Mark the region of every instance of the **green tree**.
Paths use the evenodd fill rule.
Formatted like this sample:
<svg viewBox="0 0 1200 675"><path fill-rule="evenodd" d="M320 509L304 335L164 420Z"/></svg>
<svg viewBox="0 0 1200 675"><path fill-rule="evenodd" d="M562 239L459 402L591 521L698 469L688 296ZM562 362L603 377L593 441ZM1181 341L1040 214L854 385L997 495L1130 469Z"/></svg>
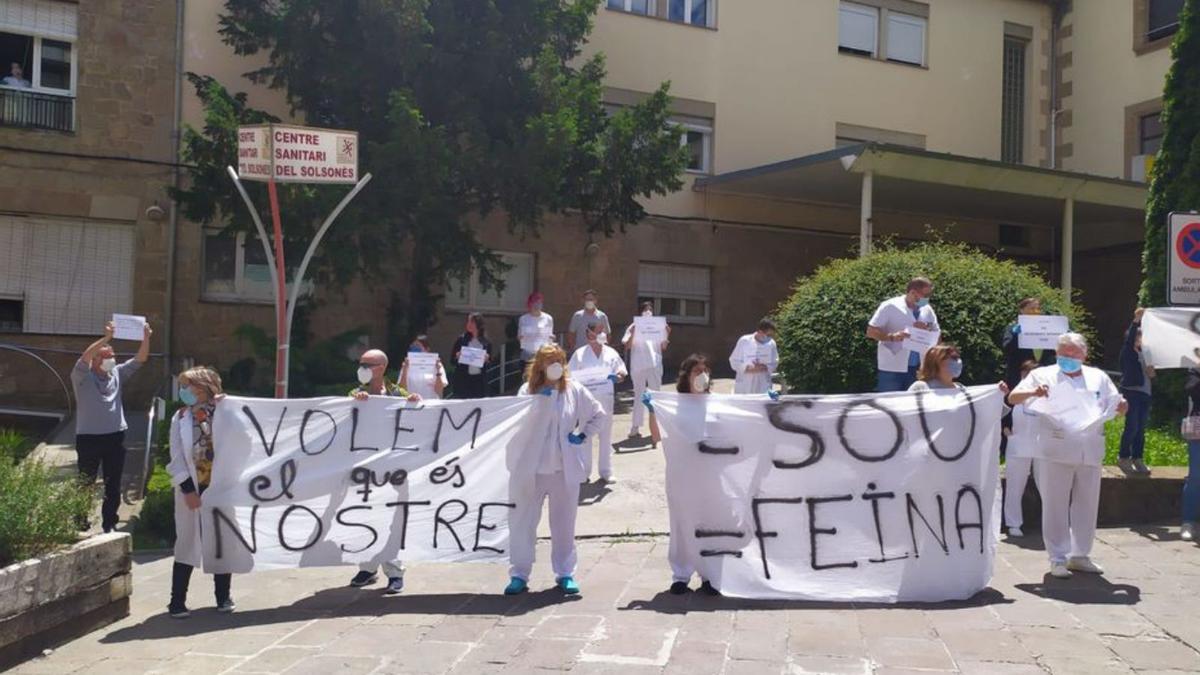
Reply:
<svg viewBox="0 0 1200 675"><path fill-rule="evenodd" d="M437 298L430 290L449 277L461 277L478 268L483 285L497 284L503 263L479 243L472 225L498 216L520 235L536 236L549 216L578 213L588 231L610 236L645 217L638 199L679 189L686 155L679 145L679 129L669 123L668 83L641 103L610 112L603 104L604 57L580 55L600 0L294 0L284 3L226 0L219 32L238 55L266 54L267 66L246 75L251 80L283 91L295 114L315 126L358 130L362 140L360 170L374 174L373 182L348 209L314 259L316 282L340 285L359 275L370 280L400 260L411 281L392 297L390 346L398 346L432 322ZM224 171L236 159L235 126L270 118L211 78L190 75L206 110L205 129L185 131L184 159L192 165L190 187L175 194L188 218L202 223L223 222L244 230L251 225ZM286 257L295 260L342 191L289 184L280 196L286 219ZM252 186L259 205L265 204L262 186Z"/></svg>
<svg viewBox="0 0 1200 675"><path fill-rule="evenodd" d="M1150 191L1146 212L1143 264L1143 278L1138 301L1145 307L1166 305L1167 250L1166 220L1169 212L1200 209L1200 0L1186 0L1179 19L1179 28L1171 47L1172 64L1166 78L1162 118L1164 137L1152 169Z"/></svg>
<svg viewBox="0 0 1200 675"><path fill-rule="evenodd" d="M1067 305L1060 291L1049 286L1034 268L998 260L962 244L933 242L902 249L884 244L868 257L834 260L798 281L792 296L782 303L777 313L780 370L793 392L824 393L872 391L876 385L876 344L865 336L866 324L881 301L902 294L908 279L921 275L929 277L935 285L932 298L944 340L959 347L964 360L964 383L998 382L1003 377L1004 363L1000 345L1003 329L1015 319L1018 301L1026 297L1040 298L1046 313L1069 315L1072 328L1092 337L1086 314L1080 305ZM1093 363L1100 358L1095 340L1090 339Z"/></svg>

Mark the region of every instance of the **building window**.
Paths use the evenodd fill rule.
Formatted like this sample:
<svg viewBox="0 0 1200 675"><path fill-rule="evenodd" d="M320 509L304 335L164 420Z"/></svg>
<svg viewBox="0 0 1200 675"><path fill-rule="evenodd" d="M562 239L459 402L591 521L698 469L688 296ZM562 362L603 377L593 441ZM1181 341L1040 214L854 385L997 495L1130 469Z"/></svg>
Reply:
<svg viewBox="0 0 1200 675"><path fill-rule="evenodd" d="M1028 227L1018 225L1000 224L998 227L998 242L1001 247L1018 248L1031 248L1031 235Z"/></svg>
<svg viewBox="0 0 1200 675"><path fill-rule="evenodd" d="M885 60L909 65L924 66L926 62L928 13L928 6L907 0L862 0L858 2L843 1L839 5L839 52Z"/></svg>
<svg viewBox="0 0 1200 675"><path fill-rule="evenodd" d="M1003 54L1001 153L1001 161L1019 163L1023 162L1023 153L1025 142L1026 92L1026 57L1028 41L1022 39L1006 36L1004 40Z"/></svg>
<svg viewBox="0 0 1200 675"><path fill-rule="evenodd" d="M469 311L494 311L502 313L523 313L526 308L526 300L535 287L535 256L531 253L509 252L498 252L499 257L508 267L502 274L503 288L484 288L480 282L478 271L474 271L466 280L448 279L445 290L445 308Z"/></svg>
<svg viewBox="0 0 1200 675"><path fill-rule="evenodd" d="M839 52L875 57L878 40L879 9L849 2L841 2L839 9Z"/></svg>
<svg viewBox="0 0 1200 675"><path fill-rule="evenodd" d="M74 127L73 97L76 85L76 58L74 44L77 32L77 4L50 0L0 0L0 125L71 131Z"/></svg>
<svg viewBox="0 0 1200 675"><path fill-rule="evenodd" d="M130 313L132 308L135 238L135 227L76 220L41 219L0 216L0 324L9 327L19 321L19 330L28 333L93 335L115 313Z"/></svg>
<svg viewBox="0 0 1200 675"><path fill-rule="evenodd" d="M926 21L923 17L912 16L896 12L888 12L887 45L887 60L895 62L923 66L925 59L925 45Z"/></svg>
<svg viewBox="0 0 1200 675"><path fill-rule="evenodd" d="M688 156L686 170L693 173L710 173L712 169L712 138L713 132L710 120L677 119L673 120L681 127L681 145L687 149Z"/></svg>
<svg viewBox="0 0 1200 675"><path fill-rule="evenodd" d="M1146 41L1151 42L1163 39L1174 35L1179 26L1179 19L1185 0L1148 0L1147 7L1147 22Z"/></svg>
<svg viewBox="0 0 1200 675"><path fill-rule="evenodd" d="M267 260L261 241L257 236L244 232L228 233L215 229L205 229L204 233L202 273L202 296L205 300L259 303L273 303L275 275ZM288 269L287 280L292 280L293 270Z"/></svg>
<svg viewBox="0 0 1200 675"><path fill-rule="evenodd" d="M653 302L656 314L664 315L670 321L678 323L709 324L711 319L711 300L710 269L705 267L651 263L643 263L639 265L638 284L638 306L645 302Z"/></svg>
<svg viewBox="0 0 1200 675"><path fill-rule="evenodd" d="M610 9L645 15L655 15L656 11L656 4L655 0L608 0L607 7Z"/></svg>
<svg viewBox="0 0 1200 675"><path fill-rule="evenodd" d="M1164 135L1164 130L1161 119L1161 111L1141 116L1138 122L1139 154L1152 156L1157 154L1161 147Z"/></svg>
<svg viewBox="0 0 1200 675"><path fill-rule="evenodd" d="M667 0L667 19L671 21L707 27L713 27L715 23L715 0Z"/></svg>

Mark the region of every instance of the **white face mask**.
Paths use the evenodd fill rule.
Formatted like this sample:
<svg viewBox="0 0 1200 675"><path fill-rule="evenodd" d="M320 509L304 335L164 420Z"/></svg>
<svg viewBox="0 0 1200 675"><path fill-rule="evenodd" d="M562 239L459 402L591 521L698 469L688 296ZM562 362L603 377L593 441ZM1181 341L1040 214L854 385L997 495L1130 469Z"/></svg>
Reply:
<svg viewBox="0 0 1200 675"><path fill-rule="evenodd" d="M371 380L373 375L371 367L362 366L357 369L357 379L362 384L368 384Z"/></svg>
<svg viewBox="0 0 1200 675"><path fill-rule="evenodd" d="M645 317L652 317L653 315L653 311L651 310L646 310L642 312L642 316Z"/></svg>
<svg viewBox="0 0 1200 675"><path fill-rule="evenodd" d="M592 311L596 309L596 302L592 300L587 300L584 304L585 310Z"/></svg>
<svg viewBox="0 0 1200 675"><path fill-rule="evenodd" d="M693 393L702 393L708 390L709 382L709 375L706 373L700 373L692 378L692 389Z"/></svg>
<svg viewBox="0 0 1200 675"><path fill-rule="evenodd" d="M111 358L102 359L100 366L101 370L106 373L111 373L115 368L117 364L115 358Z"/></svg>
<svg viewBox="0 0 1200 675"><path fill-rule="evenodd" d="M561 379L564 372L564 368L562 364L557 362L549 365L545 371L546 379L551 382L555 382Z"/></svg>

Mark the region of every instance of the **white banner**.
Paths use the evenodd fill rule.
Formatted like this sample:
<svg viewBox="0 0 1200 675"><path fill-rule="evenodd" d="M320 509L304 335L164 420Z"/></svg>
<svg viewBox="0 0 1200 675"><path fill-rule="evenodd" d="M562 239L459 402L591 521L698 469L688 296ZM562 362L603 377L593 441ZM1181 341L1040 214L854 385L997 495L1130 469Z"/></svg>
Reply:
<svg viewBox="0 0 1200 675"><path fill-rule="evenodd" d="M412 403L396 398L375 397L360 403L348 398L278 400L228 397L219 404L212 429L216 454L211 485L204 494L201 512L205 571L213 573L405 560L451 561L508 559L508 515L515 505L510 498L509 469L510 442L527 420L533 397Z"/></svg>
<svg viewBox="0 0 1200 675"><path fill-rule="evenodd" d="M1146 364L1158 369L1183 368L1195 367L1200 361L1200 309L1178 308L1147 308L1142 316L1142 353Z"/></svg>
<svg viewBox="0 0 1200 675"><path fill-rule="evenodd" d="M884 602L964 600L986 587L991 577L999 529L998 452L1002 396L995 385L967 389L897 394L785 397L777 402L760 397L654 393L654 406L667 457L667 488L674 548L682 550L687 563L726 595L738 597Z"/></svg>
<svg viewBox="0 0 1200 675"><path fill-rule="evenodd" d="M1058 337L1069 331L1069 322L1068 317L1060 315L1018 315L1018 324L1020 331L1018 338L1018 346L1022 349L1041 349L1056 350Z"/></svg>

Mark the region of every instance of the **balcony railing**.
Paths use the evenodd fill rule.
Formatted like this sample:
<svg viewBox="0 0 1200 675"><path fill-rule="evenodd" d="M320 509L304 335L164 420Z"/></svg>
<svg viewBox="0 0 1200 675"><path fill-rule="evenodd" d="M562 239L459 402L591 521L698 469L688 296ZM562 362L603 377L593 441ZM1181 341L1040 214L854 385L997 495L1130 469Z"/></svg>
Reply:
<svg viewBox="0 0 1200 675"><path fill-rule="evenodd" d="M31 128L70 132L74 130L74 97L62 95L47 94L12 88L0 87L0 126Z"/></svg>

